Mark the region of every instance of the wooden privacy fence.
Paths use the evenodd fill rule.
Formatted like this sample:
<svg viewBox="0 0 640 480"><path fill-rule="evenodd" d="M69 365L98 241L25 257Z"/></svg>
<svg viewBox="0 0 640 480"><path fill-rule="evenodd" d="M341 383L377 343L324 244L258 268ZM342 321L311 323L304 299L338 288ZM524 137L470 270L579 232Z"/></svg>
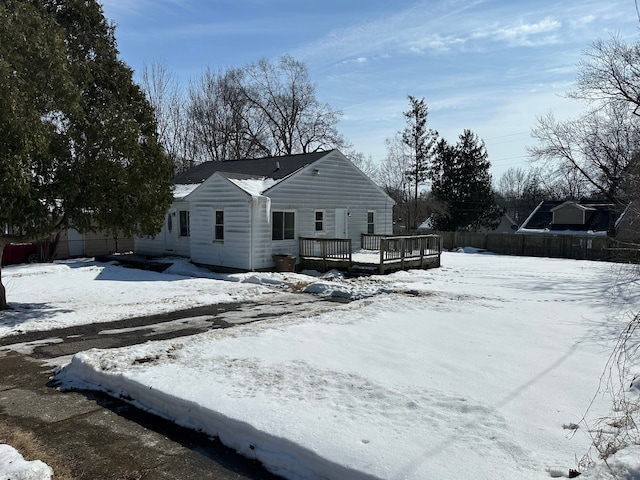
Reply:
<svg viewBox="0 0 640 480"><path fill-rule="evenodd" d="M443 238L443 247L450 250L459 247L472 247L489 251L500 254L526 256L532 256L577 259L598 260L614 260L613 247L614 240L604 236L537 234L481 233L463 232L437 232Z"/></svg>

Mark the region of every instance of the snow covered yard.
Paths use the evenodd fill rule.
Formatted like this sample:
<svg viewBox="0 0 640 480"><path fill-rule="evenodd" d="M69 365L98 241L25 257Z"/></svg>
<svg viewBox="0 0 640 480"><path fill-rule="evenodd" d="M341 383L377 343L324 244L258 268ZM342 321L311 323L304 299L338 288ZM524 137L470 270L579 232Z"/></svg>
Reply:
<svg viewBox="0 0 640 480"><path fill-rule="evenodd" d="M264 303L277 296L273 287L358 299L348 304L337 304L332 313L308 312L183 338L112 350L79 353L57 376L67 387L96 388L121 396L174 421L219 436L222 441L287 478L412 479L437 478L546 478L567 473L588 450L591 441L582 416L596 396L587 416L588 425L609 411L611 398L596 395L603 370L629 312L639 310L638 281L630 268L616 264L445 252L440 269L349 279L337 275L251 274L187 278L204 273L179 262L164 275L87 262L8 268L4 272L10 300L20 303L17 312L40 311L23 322L1 322L0 334L89 321L98 321L169 310L209 302L260 298ZM640 470L636 449L620 452L620 466ZM589 478L608 478L606 469L595 468ZM576 432L567 429L572 423L581 426Z"/></svg>

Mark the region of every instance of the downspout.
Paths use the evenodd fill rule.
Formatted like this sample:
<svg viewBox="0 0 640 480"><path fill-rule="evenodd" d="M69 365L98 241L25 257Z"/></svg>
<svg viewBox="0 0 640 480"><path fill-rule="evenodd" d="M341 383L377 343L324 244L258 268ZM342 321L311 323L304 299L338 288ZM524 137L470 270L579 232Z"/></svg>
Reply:
<svg viewBox="0 0 640 480"><path fill-rule="evenodd" d="M249 202L250 208L250 238L249 261L249 271L254 271L254 225L256 204L260 198L252 195Z"/></svg>

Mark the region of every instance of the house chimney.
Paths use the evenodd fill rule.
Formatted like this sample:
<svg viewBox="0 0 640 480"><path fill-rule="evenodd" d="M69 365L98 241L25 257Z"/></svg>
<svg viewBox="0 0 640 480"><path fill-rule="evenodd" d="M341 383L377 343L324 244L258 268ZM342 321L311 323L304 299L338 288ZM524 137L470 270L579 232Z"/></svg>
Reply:
<svg viewBox="0 0 640 480"><path fill-rule="evenodd" d="M280 169L281 167L280 168L280 163L278 160L276 163L276 171Z"/></svg>

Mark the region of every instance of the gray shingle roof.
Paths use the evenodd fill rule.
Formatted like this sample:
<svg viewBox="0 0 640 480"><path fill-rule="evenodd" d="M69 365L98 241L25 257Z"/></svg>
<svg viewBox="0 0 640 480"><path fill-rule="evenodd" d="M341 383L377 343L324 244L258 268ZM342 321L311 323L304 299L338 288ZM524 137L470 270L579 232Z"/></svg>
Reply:
<svg viewBox="0 0 640 480"><path fill-rule="evenodd" d="M176 176L173 180L175 184L196 184L201 183L216 172L237 174L255 177L267 177L279 180L317 161L333 151L323 151L310 153L285 156L221 161L215 162L206 162L196 166L183 173Z"/></svg>

